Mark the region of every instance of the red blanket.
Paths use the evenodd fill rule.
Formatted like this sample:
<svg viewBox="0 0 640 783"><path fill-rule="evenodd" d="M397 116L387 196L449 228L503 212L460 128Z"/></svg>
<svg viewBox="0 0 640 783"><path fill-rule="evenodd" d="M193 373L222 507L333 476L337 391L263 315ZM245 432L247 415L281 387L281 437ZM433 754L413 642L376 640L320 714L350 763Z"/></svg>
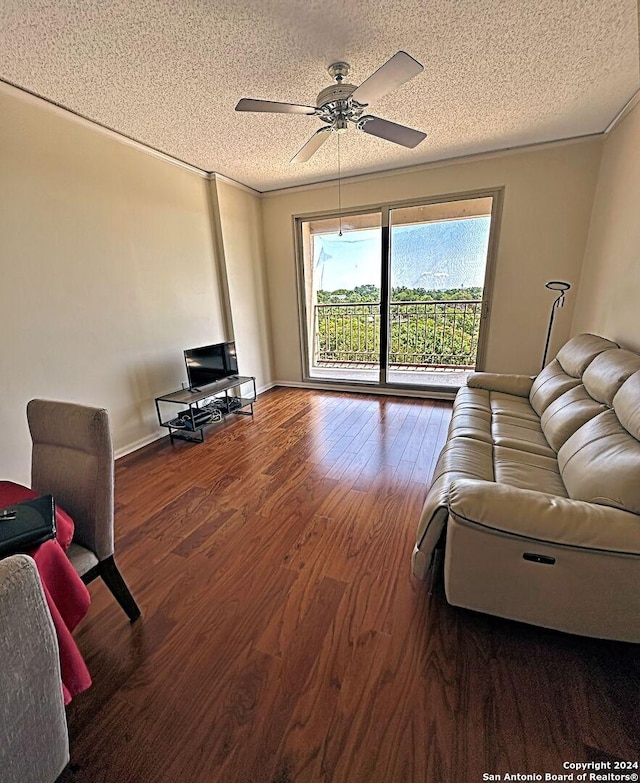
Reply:
<svg viewBox="0 0 640 783"><path fill-rule="evenodd" d="M62 686L65 704L69 703L74 695L81 693L91 685L91 678L81 654L72 636L72 631L88 611L90 600L89 592L71 564L65 553L72 540L74 528L73 520L60 508L56 507L56 539L45 542L29 553L35 560L58 638L62 678ZM37 492L12 482L0 481L0 508L40 496Z"/></svg>

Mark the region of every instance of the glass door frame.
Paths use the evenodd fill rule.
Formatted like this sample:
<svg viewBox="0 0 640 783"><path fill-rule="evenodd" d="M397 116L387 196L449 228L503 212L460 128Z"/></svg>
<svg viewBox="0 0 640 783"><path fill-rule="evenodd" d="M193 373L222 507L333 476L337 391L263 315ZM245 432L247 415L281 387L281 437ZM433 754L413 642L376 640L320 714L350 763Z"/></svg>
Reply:
<svg viewBox="0 0 640 783"><path fill-rule="evenodd" d="M492 198L491 219L483 291L483 302L476 358L476 371L482 371L485 364L495 273L495 268L505 188L499 187L412 199L365 205L341 210L342 217L376 213L381 216L380 332L379 382L339 379L321 379L310 376L309 355L310 335L305 291L306 287L302 225L306 222L331 218L339 219L340 213L334 210L293 215L294 242L300 342L300 354L303 382L310 385L323 386L353 386L372 389L418 391L428 394L449 397L454 393L437 386L390 382L388 360L390 314L391 246L390 217L391 210L467 200L486 198Z"/></svg>

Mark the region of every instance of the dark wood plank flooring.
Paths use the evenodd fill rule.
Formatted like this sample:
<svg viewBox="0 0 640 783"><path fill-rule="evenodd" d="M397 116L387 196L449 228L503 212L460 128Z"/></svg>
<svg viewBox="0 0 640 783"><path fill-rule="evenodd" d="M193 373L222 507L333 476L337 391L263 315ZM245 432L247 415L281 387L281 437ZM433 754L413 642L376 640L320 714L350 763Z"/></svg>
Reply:
<svg viewBox="0 0 640 783"><path fill-rule="evenodd" d="M116 473L116 558L144 614L133 627L100 582L92 585L93 606L76 635L95 682L90 690L73 700L68 716L77 783L316 783L475 783L486 774L563 772L562 761L639 758L640 686L638 647L568 636L449 607L440 586L432 596L410 575L410 555L424 495L450 418L450 404L413 399L278 388L260 397L254 419L235 417L210 429L204 445L170 444L167 438L118 461Z"/></svg>

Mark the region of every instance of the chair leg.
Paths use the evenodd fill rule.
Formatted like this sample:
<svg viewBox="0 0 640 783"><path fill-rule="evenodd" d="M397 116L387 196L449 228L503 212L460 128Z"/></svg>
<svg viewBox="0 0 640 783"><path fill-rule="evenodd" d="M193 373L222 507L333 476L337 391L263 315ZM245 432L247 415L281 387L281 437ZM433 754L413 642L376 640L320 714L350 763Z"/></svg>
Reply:
<svg viewBox="0 0 640 783"><path fill-rule="evenodd" d="M118 569L113 556L99 562L100 575L105 583L129 618L132 623L140 617L141 613L130 591Z"/></svg>

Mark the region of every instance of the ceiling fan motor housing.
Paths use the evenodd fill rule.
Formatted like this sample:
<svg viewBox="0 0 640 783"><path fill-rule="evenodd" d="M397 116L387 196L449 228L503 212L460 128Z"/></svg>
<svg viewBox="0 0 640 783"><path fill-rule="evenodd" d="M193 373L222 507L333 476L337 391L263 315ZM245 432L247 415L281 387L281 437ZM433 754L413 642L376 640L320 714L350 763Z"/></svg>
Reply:
<svg viewBox="0 0 640 783"><path fill-rule="evenodd" d="M357 122L364 108L351 99L351 94L357 89L355 85L339 82L322 90L317 97L318 115L323 121L341 129L346 128L346 121Z"/></svg>
<svg viewBox="0 0 640 783"><path fill-rule="evenodd" d="M340 101L346 101L355 90L357 86L344 83L336 83L322 90L317 97L317 106L323 108L328 104Z"/></svg>

